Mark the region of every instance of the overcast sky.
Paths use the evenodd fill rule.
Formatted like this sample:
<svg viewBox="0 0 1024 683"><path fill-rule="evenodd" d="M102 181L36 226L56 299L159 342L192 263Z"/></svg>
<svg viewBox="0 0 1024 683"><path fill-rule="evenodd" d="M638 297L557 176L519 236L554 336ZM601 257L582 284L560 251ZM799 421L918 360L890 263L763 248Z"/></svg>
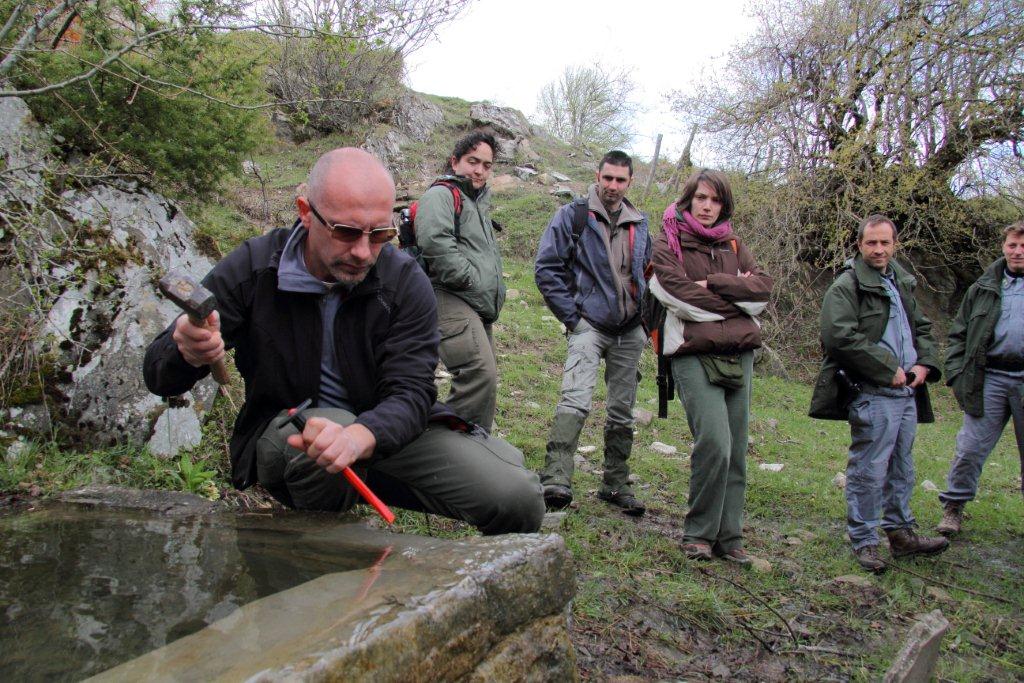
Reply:
<svg viewBox="0 0 1024 683"><path fill-rule="evenodd" d="M663 133L662 155L677 154L685 143L685 131L675 122L662 96L671 89L684 89L702 74L714 58L724 58L729 48L749 33L753 25L745 9L748 0L716 0L712 2L636 0L631 2L602 0L476 0L462 16L440 30L439 39L413 54L408 61L409 83L414 90L433 94L455 96L472 101L486 100L520 109L533 121L538 92L545 84L559 77L565 66L598 63L614 68L621 66L631 69L638 86L638 99L648 112L638 117L633 152L644 157L652 156L657 133Z"/></svg>

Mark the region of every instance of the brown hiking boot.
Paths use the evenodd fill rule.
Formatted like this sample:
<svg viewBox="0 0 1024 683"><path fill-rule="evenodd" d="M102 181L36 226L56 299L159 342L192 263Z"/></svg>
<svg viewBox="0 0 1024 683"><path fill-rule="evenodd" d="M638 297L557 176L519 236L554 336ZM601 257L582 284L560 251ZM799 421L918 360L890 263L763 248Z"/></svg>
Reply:
<svg viewBox="0 0 1024 683"><path fill-rule="evenodd" d="M911 527L886 531L890 544L890 552L894 558L921 555L929 555L941 553L948 548L949 540L944 537L920 537Z"/></svg>
<svg viewBox="0 0 1024 683"><path fill-rule="evenodd" d="M857 561L862 568L870 572L877 574L883 573L886 569L886 563L879 557L877 545L868 545L854 551Z"/></svg>
<svg viewBox="0 0 1024 683"><path fill-rule="evenodd" d="M712 559L713 555L711 546L709 544L700 542L686 542L681 547L686 557L691 560L708 561Z"/></svg>
<svg viewBox="0 0 1024 683"><path fill-rule="evenodd" d="M963 503L945 503L942 519L935 529L938 533L944 536L951 536L960 533L963 519Z"/></svg>
<svg viewBox="0 0 1024 683"><path fill-rule="evenodd" d="M734 563L741 566L748 566L752 565L753 561L749 555L740 546L727 551L720 551L714 554L721 559L728 562Z"/></svg>

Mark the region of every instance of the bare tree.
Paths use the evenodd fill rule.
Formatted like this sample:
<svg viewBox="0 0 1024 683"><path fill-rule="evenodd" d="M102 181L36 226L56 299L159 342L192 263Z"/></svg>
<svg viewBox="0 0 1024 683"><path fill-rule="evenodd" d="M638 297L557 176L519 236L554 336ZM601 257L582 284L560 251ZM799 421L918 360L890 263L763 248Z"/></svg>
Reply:
<svg viewBox="0 0 1024 683"><path fill-rule="evenodd" d="M567 66L560 78L545 85L539 94L537 108L543 124L558 138L572 145L592 144L607 147L625 146L633 138L632 118L639 108L634 99L635 84L630 74L623 70L610 70L600 66Z"/></svg>
<svg viewBox="0 0 1024 683"><path fill-rule="evenodd" d="M963 163L984 154L991 143L1009 143L1015 149L1024 132L1024 6L1020 0L775 0L757 7L758 30L733 56L726 71L694 97L675 93L676 108L702 120L702 130L725 134L733 149L759 171L765 168L809 170L837 163L837 156L845 154L868 170L893 165L912 166L939 180L950 180Z"/></svg>

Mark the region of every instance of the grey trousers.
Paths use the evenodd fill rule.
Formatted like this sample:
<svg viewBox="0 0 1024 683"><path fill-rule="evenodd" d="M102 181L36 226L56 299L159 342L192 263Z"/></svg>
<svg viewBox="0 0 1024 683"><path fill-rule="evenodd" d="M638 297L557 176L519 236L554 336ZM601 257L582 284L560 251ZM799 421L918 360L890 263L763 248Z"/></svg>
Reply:
<svg viewBox="0 0 1024 683"><path fill-rule="evenodd" d="M522 453L510 444L477 431L472 434L453 431L442 425L431 425L423 434L400 451L385 457L374 456L355 465L353 469L377 496L389 505L436 514L468 522L485 534L538 531L544 512L542 490L537 475L525 468ZM308 510L345 512L362 499L341 474L329 474L304 453L288 446L284 439L297 431L291 426L278 430L276 417L260 436L257 445L257 480L277 499L289 507ZM340 424L351 424L355 418L353 414L337 408L314 408L302 412L305 417L325 417Z"/></svg>
<svg viewBox="0 0 1024 683"><path fill-rule="evenodd" d="M917 413L914 397L890 397L861 393L849 407L849 419L852 441L848 455L846 495L848 531L854 550L879 543L877 527L890 530L915 526L915 520L908 506L915 480L912 452L917 426Z"/></svg>
<svg viewBox="0 0 1024 683"><path fill-rule="evenodd" d="M599 332L582 318L574 331L568 335L568 350L563 372L560 399L556 407L556 412L572 411L587 417L591 409L593 393L596 387L601 358L605 359L605 372L607 417L606 424L610 426L632 427L635 421L632 412L636 400L638 363L646 342L646 336L641 326L617 336Z"/></svg>
<svg viewBox="0 0 1024 683"><path fill-rule="evenodd" d="M956 449L947 478L947 490L938 495L942 503L961 503L974 500L983 466L1000 438L1008 420L1013 417L1018 447L1024 437L1023 430L1018 425L1024 426L1024 409L1021 402L1024 383L1021 378L991 371L986 373L983 390L983 416L977 418L965 413L962 426L956 438Z"/></svg>
<svg viewBox="0 0 1024 683"><path fill-rule="evenodd" d="M687 513L684 524L684 542L703 542L724 553L742 546L743 509L745 500L749 415L753 366L753 351L740 354L745 383L740 389L728 389L711 383L699 359L691 354L672 358L672 372L694 441Z"/></svg>
<svg viewBox="0 0 1024 683"><path fill-rule="evenodd" d="M479 425L489 432L492 428L496 408L497 376L496 354L490 324L484 324L477 313L459 296L440 290L435 290L438 307L438 319L441 339L439 350L441 360L452 375L450 392L445 402L457 414L464 419Z"/></svg>

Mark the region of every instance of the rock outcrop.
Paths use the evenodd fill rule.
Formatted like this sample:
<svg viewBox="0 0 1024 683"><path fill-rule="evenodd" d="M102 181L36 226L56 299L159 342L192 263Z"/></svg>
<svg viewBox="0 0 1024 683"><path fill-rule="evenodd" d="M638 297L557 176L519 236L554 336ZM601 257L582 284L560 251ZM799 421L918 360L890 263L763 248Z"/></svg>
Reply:
<svg viewBox="0 0 1024 683"><path fill-rule="evenodd" d="M6 429L49 437L55 430L87 448L126 442L148 443L154 452L167 455L200 442L200 415L211 404L215 389L209 380L170 404L147 392L140 373L146 344L177 315L174 305L158 296L154 283L167 269L180 268L200 278L212 267L211 261L196 250L193 223L171 202L157 194L126 183L117 187L100 184L58 193L44 182L43 170L47 165L45 135L22 102L9 98L0 101L0 155L6 162L0 185L30 190L13 199L9 193L0 194L0 202L16 202L23 228L31 231L31 252L22 255L21 269L34 275L33 280L19 283L18 296L29 301L36 314L24 323L32 336L30 352L38 358L45 392L4 408L1 418ZM10 269L0 280L11 290L16 269ZM46 206L33 212L27 201Z"/></svg>

